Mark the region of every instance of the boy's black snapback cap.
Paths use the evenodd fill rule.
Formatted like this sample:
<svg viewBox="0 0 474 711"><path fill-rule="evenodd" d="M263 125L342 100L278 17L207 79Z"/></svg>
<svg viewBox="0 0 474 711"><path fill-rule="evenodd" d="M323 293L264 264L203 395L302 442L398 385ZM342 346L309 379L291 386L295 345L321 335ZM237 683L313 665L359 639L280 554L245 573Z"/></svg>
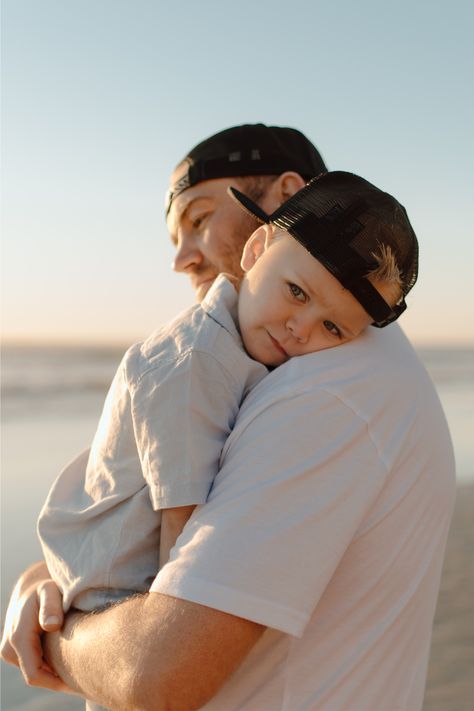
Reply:
<svg viewBox="0 0 474 711"><path fill-rule="evenodd" d="M323 174L313 179L269 216L255 202L231 186L228 191L249 213L264 223L273 224L287 231L335 276L345 288L349 290L373 319L375 326L382 327L396 320L406 307L404 298L416 282L418 271L418 242L404 207L394 198L357 175L339 170ZM401 275L402 297L394 307L388 305L366 276L380 265L374 256L388 250L392 253Z"/></svg>
<svg viewBox="0 0 474 711"><path fill-rule="evenodd" d="M168 213L174 198L188 188L202 181L219 178L264 175L278 175L287 171L297 172L306 180L327 171L324 162L316 147L297 129L259 124L248 124L229 128L214 135L194 147L180 163L188 163L188 168L180 180L170 187L166 201L166 213Z"/></svg>

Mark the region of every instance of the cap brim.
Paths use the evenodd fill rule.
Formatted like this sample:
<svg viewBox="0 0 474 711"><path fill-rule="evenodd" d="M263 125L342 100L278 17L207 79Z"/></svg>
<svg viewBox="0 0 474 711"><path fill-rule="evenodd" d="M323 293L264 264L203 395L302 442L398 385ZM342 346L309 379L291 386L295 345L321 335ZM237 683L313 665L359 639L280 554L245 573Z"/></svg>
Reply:
<svg viewBox="0 0 474 711"><path fill-rule="evenodd" d="M266 224L270 224L270 216L264 211L253 201L247 196L232 186L227 189L228 194L248 213L260 221Z"/></svg>

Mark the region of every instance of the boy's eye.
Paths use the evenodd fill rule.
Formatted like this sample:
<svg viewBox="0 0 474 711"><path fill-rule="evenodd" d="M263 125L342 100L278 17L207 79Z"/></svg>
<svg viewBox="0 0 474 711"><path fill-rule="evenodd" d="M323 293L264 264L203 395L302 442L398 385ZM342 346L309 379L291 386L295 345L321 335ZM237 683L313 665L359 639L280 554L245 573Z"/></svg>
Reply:
<svg viewBox="0 0 474 711"><path fill-rule="evenodd" d="M326 319L323 323L326 330L336 337L341 338L342 336L340 329L331 321L327 320Z"/></svg>
<svg viewBox="0 0 474 711"><path fill-rule="evenodd" d="M300 301L305 302L307 298L306 293L297 285L293 283L289 283L289 288L291 293L293 297Z"/></svg>

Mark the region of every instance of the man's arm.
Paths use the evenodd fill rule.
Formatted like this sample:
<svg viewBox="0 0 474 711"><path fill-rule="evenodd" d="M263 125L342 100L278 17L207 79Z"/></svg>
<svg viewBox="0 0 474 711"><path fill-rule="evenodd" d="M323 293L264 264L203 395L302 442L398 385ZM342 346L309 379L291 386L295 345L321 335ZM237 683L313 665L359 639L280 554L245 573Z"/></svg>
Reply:
<svg viewBox="0 0 474 711"><path fill-rule="evenodd" d="M198 709L213 697L226 680L238 667L265 629L262 625L197 604L156 593L151 593L129 599L98 614L73 613L67 616L63 631L45 635L45 655L48 662L72 688L88 698L117 711L134 709L159 711L165 709L175 711Z"/></svg>

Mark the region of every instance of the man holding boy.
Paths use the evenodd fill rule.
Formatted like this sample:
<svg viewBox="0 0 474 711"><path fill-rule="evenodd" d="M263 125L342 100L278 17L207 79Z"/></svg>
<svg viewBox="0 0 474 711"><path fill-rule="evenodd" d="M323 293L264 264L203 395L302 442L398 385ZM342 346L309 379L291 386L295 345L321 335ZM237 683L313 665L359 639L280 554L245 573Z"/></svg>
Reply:
<svg viewBox="0 0 474 711"><path fill-rule="evenodd" d="M82 694L112 708L191 709L203 707L224 711L232 709L413 709L421 707L431 628L454 489L452 453L446 426L431 384L397 325L381 331L374 329L346 346L291 360L269 375L251 393L223 450L222 466L209 499L187 524L171 562L159 573L151 592L91 617L69 616L63 632L47 638L47 657L64 680ZM207 140L174 173L168 204L168 225L177 249L175 268L189 275L200 299L220 270L234 273L243 242L253 228L225 195L230 178L268 214L300 188L309 176L295 163L265 162L269 148L295 134L264 127L237 127ZM36 604L36 581L44 576L39 568L23 581L24 603L20 627L5 644L4 655L13 663L17 654L30 681L48 684L31 644L25 643L25 635L35 637L30 620ZM234 234L238 249L219 235ZM50 601L46 614L61 614ZM306 150L312 145L302 137L297 139ZM293 147L285 156L299 154Z"/></svg>

